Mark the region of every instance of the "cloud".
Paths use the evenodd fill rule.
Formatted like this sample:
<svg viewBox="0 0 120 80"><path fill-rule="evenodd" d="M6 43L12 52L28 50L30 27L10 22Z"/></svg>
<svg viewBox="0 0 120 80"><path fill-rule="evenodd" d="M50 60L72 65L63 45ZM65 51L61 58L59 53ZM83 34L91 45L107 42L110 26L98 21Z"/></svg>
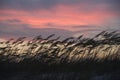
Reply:
<svg viewBox="0 0 120 80"><path fill-rule="evenodd" d="M85 37L92 37L102 31L105 30L111 31L116 30L120 30L120 29L117 25L117 27L109 27L111 26L107 27L104 27L100 28L102 27L97 27L91 28L89 27L93 27L92 26L86 25L82 26L82 25L75 26L71 28L74 28L72 29L77 28L77 31L71 31L63 29L57 28L51 28L53 27L49 28L33 28L29 27L32 25L26 24L21 24L23 23L19 24L15 25L15 24L4 23L0 22L0 38L16 38L26 36L24 37L32 38L38 35L42 35L43 37L44 38L51 34L55 34L56 35L55 37L61 36L61 39L64 39L68 37L75 36L73 37L78 37L80 35L84 34ZM83 27L82 29L79 27ZM52 24L47 24L50 25ZM84 28L85 27L87 28Z"/></svg>
<svg viewBox="0 0 120 80"><path fill-rule="evenodd" d="M86 25L95 25L102 24L102 23L107 21L107 20L112 18L113 16L114 18L114 15L106 12L101 13L101 10L100 12L98 11L92 11L94 12L84 14L84 11L83 14L81 10L81 12L73 10L76 8L71 9L73 8L72 7L60 6L56 9L56 10L52 12L46 11L42 11L42 10L35 12L29 12L29 13L24 11L14 10L6 10L0 11L0 20L3 21L11 23L22 23L32 25L29 27L38 28L57 27L65 29L66 27L67 29L68 27L69 31L71 26ZM8 14L7 16L5 15L4 16L2 15L1 14Z"/></svg>
<svg viewBox="0 0 120 80"><path fill-rule="evenodd" d="M74 32L62 29L52 28L40 28L36 29L34 28L30 28L29 25L25 24L13 25L15 24L5 24L0 22L0 35L1 37L0 38L9 38L13 37L16 38L25 36L29 38L31 38L32 36L32 38L36 36L41 35L44 37L46 37L51 34L55 34L57 36L55 37L61 36L61 40L62 39L72 36Z"/></svg>
<svg viewBox="0 0 120 80"><path fill-rule="evenodd" d="M108 0L106 1L110 4L108 5L111 5L110 9L111 7L111 10L118 12L120 16L120 0Z"/></svg>
<svg viewBox="0 0 120 80"><path fill-rule="evenodd" d="M115 29L120 30L120 24L119 26L120 20L120 0L76 0L0 0L0 36L27 36L29 37L37 35L40 33L44 35L48 35L54 33L65 37L76 34L76 32L72 32L75 30L80 31L78 30L85 32L84 34L88 32L92 32L95 34L97 32L93 32L93 29L95 31L110 29L113 30Z"/></svg>
<svg viewBox="0 0 120 80"><path fill-rule="evenodd" d="M102 7L104 5L108 6L107 9L107 10L111 10L115 11L120 12L120 7L119 3L120 5L120 0L91 0L93 1L89 0L0 0L0 9L9 9L24 10L34 10L47 9L47 10L52 8L56 8L55 7L60 5L64 5L69 6L67 5L76 6L85 5L84 8L84 10L88 11L89 10L94 10L94 8L98 7L96 6L100 6Z"/></svg>
<svg viewBox="0 0 120 80"><path fill-rule="evenodd" d="M50 8L54 6L55 6L55 4L59 3L58 0L50 0L52 1L48 0L30 0L32 1L26 0L0 0L0 3L1 7L0 5L1 9L13 9L22 10L20 9L25 10L30 10L39 9L43 9L44 8L45 9Z"/></svg>
<svg viewBox="0 0 120 80"><path fill-rule="evenodd" d="M75 25L77 26L72 26L72 28L77 28L77 29L81 28L82 29L86 29L91 28L89 29L97 28L99 26L91 25Z"/></svg>
<svg viewBox="0 0 120 80"><path fill-rule="evenodd" d="M93 29L88 30L90 29L83 29L85 30L76 29L80 31L71 31L63 29L57 28L51 28L53 27L49 28L33 28L29 27L32 25L24 24L19 24L15 25L15 24L4 23L0 22L0 35L1 37L0 38L16 38L25 36L29 38L32 38L38 35L42 35L43 37L44 38L51 34L55 34L56 36L55 37L61 36L61 39L64 39L68 37L75 36L76 37L78 35L84 34L89 32L98 31L96 29L92 30ZM49 24L47 25L52 25L50 24Z"/></svg>
<svg viewBox="0 0 120 80"><path fill-rule="evenodd" d="M6 20L6 22L12 23L16 23L23 22L21 20L17 19L10 19Z"/></svg>
<svg viewBox="0 0 120 80"><path fill-rule="evenodd" d="M9 16L14 13L14 15L19 14L23 12L25 15L25 13L28 14L23 16L27 16L30 15L35 17L39 17L43 16L44 18L48 17L55 18L53 17L58 17L59 13L60 15L62 14L61 18L69 16L70 16L71 19L71 16L70 15L74 16L72 18L76 16L77 14L77 18L80 14L80 17L87 15L89 15L85 17L88 18L92 18L90 17L94 18L91 20L95 19L94 15L98 17L99 18L103 17L102 16L106 18L105 16L111 17L115 16L113 17L119 17L120 15L120 0L91 0L93 1L89 0L0 0L0 11L1 15L6 15L2 13L6 10L6 12L11 11L13 12L9 13L7 13L7 15L9 14ZM84 18L81 18L82 21L84 21ZM99 15L100 17L97 16ZM97 21L99 20L94 20ZM96 14L93 14L94 13Z"/></svg>

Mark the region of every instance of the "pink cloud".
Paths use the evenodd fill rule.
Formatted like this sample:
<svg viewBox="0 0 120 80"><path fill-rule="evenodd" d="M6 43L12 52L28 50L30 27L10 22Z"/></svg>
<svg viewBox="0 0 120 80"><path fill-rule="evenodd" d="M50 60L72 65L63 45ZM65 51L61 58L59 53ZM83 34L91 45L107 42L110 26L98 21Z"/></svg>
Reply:
<svg viewBox="0 0 120 80"><path fill-rule="evenodd" d="M7 10L0 10L0 14L4 14L5 15L0 15L0 20L3 21L9 19L16 19L21 20L22 23L31 25L30 27L35 28L46 28L50 26L45 26L45 24L50 23L58 25L58 28L69 29L71 29L70 27L73 26L74 24L74 26L81 25L102 25L106 22L108 22L106 21L113 18L117 15L113 13L115 12L105 11L107 10L105 10L107 6L102 6L101 8L101 5L96 6L95 8L87 12L88 11L84 11L84 10L88 4L84 4L78 5L78 3L75 7L75 5L70 6L72 5L57 5L55 8L48 10L45 9L33 11L17 10L11 10L13 9ZM67 28L63 27L66 26L68 27ZM68 26L70 26L69 28Z"/></svg>

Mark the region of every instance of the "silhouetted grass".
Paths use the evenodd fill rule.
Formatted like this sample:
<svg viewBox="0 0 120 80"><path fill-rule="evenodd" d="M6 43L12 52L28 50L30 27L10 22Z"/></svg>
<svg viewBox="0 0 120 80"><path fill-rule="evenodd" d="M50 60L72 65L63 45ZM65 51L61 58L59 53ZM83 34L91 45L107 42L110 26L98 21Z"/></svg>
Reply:
<svg viewBox="0 0 120 80"><path fill-rule="evenodd" d="M51 39L55 34L50 35L47 37L43 39L40 35L36 37L31 40L27 41L23 40L27 37L22 37L15 40L13 39L7 40L9 41L1 42L0 44L3 47L0 47L0 75L8 73L13 74L20 72L37 73L59 73L74 72L82 74L81 77L81 78L75 80L77 80L81 79L85 80L85 76L83 75L88 75L88 73L96 72L96 74L100 74L112 72L120 71L120 35L119 33L115 31L113 32L108 32L104 31L92 38L84 38L83 35L81 35L77 38L71 37L64 39L66 40L60 41L59 39L60 37L55 38L57 39ZM57 79L53 79L51 80L55 80ZM73 79L74 78L70 79L73 80ZM73 76L75 79L74 75ZM45 80L47 79L42 79Z"/></svg>

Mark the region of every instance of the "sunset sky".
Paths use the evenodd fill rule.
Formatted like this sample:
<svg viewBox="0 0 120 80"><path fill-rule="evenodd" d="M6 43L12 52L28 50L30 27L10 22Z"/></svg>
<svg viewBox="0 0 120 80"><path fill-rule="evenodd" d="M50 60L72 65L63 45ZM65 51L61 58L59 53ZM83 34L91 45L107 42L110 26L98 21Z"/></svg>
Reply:
<svg viewBox="0 0 120 80"><path fill-rule="evenodd" d="M106 30L120 30L120 0L0 0L0 38L6 38L23 36L32 37L36 35L42 34L43 35L48 35L54 33L57 35L59 35L65 37L72 36L76 36L82 33L88 35L92 35L98 33L99 31Z"/></svg>

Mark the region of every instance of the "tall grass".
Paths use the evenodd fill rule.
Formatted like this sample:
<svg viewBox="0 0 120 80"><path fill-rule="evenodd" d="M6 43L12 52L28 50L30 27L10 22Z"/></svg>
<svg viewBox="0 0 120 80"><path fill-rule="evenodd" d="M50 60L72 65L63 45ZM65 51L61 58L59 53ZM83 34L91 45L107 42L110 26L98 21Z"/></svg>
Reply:
<svg viewBox="0 0 120 80"><path fill-rule="evenodd" d="M120 69L120 33L115 31L111 32L104 31L92 38L86 38L82 35L76 38L72 37L67 38L63 40L58 40L61 38L57 36L54 40L53 36L56 34L52 34L45 38L41 38L43 37L41 35L37 36L31 40L27 41L25 37L21 37L17 39L10 39L6 41L0 42L0 79L7 80L21 80L21 76L23 77L22 80L38 80L36 79L45 80L97 80L97 76L96 79L92 78L95 75L100 75L102 72L103 74L104 75L108 75L104 73L112 73L113 77L104 77L104 80L115 80L114 76L118 75L119 77ZM16 76L16 78L11 78L6 79L6 75L7 77L8 75L12 75L14 77ZM26 78L23 76L27 75L31 78ZM119 80L120 78L116 77L117 80Z"/></svg>
<svg viewBox="0 0 120 80"><path fill-rule="evenodd" d="M61 37L58 37L54 39L52 37L56 34L49 35L48 37L44 38L40 37L42 36L40 35L36 37L31 40L27 41L24 39L27 37L21 37L17 39L11 39L7 41L1 42L0 43L0 61L1 67L5 67L7 64L7 67L11 65L12 63L12 66L21 67L28 66L30 67L35 66L41 68L43 65L46 70L45 66L51 66L70 65L70 66L75 65L87 63L90 63L90 65L94 65L91 63L98 63L103 62L114 61L119 62L120 58L120 33L119 33L115 31L111 32L104 31L92 38L84 38L83 34L76 38L72 37L67 38L61 41L61 40L58 39ZM16 64L18 65L20 66L16 66Z"/></svg>

